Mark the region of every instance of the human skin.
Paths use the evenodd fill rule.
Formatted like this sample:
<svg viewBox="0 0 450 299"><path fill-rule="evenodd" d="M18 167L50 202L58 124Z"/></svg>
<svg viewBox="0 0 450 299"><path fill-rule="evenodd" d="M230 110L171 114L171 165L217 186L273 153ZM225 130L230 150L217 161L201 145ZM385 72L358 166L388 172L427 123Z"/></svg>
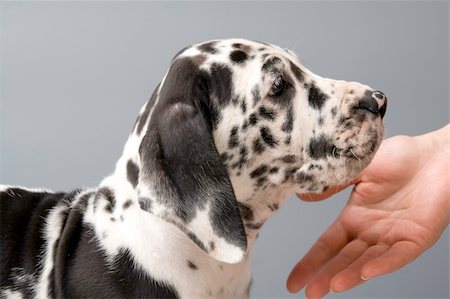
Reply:
<svg viewBox="0 0 450 299"><path fill-rule="evenodd" d="M355 184L348 202L337 218L293 269L287 280L287 287L290 292L297 292L306 286L305 293L308 298L321 298L329 292L342 292L350 289L371 278L393 272L411 262L434 244L439 238L449 223L450 217L450 182L449 178L450 164L450 124L441 129L424 135L414 137L396 136L383 141L374 159L352 184ZM298 195L303 201L315 201L322 200L347 187L348 185L335 187L322 194L302 194Z"/></svg>

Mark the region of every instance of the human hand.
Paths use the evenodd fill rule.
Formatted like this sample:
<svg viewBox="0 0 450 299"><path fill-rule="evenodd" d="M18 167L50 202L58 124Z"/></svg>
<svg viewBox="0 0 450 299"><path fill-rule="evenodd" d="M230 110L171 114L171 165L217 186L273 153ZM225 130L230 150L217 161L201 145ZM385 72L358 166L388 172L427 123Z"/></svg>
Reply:
<svg viewBox="0 0 450 299"><path fill-rule="evenodd" d="M292 271L287 282L288 291L297 292L307 285L305 292L308 298L317 298L326 295L329 291L342 292L350 289L368 279L395 271L412 261L437 241L449 222L449 212L450 190L449 185L450 125L443 129L423 136L413 137L397 136L384 141L371 164L361 174L344 209L335 221L323 234ZM302 199L310 201L320 200L345 187L345 185L321 195L299 195Z"/></svg>

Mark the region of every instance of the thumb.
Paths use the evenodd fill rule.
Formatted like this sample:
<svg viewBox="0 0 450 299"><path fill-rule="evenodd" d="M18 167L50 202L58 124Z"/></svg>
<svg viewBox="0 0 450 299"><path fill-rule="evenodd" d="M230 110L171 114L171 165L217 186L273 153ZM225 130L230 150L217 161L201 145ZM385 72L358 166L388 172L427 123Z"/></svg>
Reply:
<svg viewBox="0 0 450 299"><path fill-rule="evenodd" d="M342 185L332 186L322 193L305 193L297 194L298 198L304 201L311 202L320 201L325 199L335 194L348 187L357 183L358 183L358 179L356 179L346 184Z"/></svg>

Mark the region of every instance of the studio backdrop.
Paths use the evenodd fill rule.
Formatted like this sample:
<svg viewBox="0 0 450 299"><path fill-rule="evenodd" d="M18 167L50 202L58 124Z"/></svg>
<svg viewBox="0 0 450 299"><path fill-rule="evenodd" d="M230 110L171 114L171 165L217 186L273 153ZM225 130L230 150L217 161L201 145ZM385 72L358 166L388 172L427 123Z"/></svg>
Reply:
<svg viewBox="0 0 450 299"><path fill-rule="evenodd" d="M447 1L379 2L353 1L297 1L158 2L69 2L9 1L1 3L0 183L48 187L54 190L68 191L81 186L94 186L113 171L138 112L162 77L175 53L185 46L212 39L238 37L273 43L295 51L305 66L317 74L329 78L363 82L385 92L389 101L385 119L386 137L401 134L416 135L440 128L449 122L449 5ZM264 227L257 242L253 264L254 281L251 293L253 298L300 298L303 294L291 295L285 288L285 281L291 269L340 212L348 197L348 190L320 203L304 203L293 197ZM449 255L447 230L437 244L414 262L393 274L374 279L346 293L329 295L335 298L449 298Z"/></svg>

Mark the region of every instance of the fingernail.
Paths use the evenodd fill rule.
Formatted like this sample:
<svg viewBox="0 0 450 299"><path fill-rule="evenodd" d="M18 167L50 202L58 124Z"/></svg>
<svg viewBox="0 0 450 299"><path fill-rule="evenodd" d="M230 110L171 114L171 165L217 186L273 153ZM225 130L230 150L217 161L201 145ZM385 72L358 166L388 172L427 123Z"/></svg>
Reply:
<svg viewBox="0 0 450 299"><path fill-rule="evenodd" d="M362 275L361 275L361 279L365 281L369 280L371 278L367 277L366 277Z"/></svg>

